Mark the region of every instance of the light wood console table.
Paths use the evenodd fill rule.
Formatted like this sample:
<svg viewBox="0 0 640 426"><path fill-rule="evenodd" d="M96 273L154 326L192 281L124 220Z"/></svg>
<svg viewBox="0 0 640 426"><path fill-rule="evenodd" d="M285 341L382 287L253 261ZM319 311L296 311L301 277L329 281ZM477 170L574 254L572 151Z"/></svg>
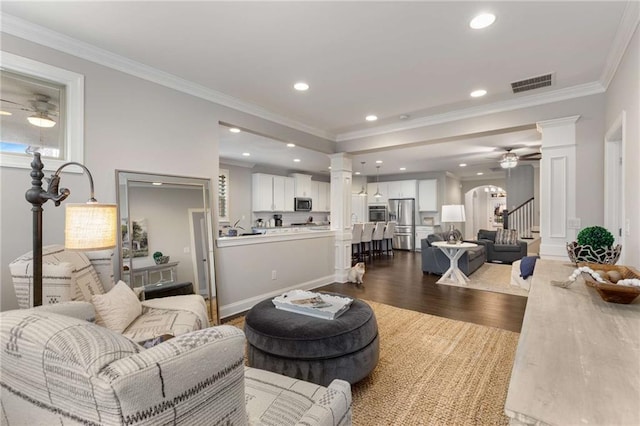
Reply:
<svg viewBox="0 0 640 426"><path fill-rule="evenodd" d="M628 305L608 303L602 300L595 290L586 286L581 277L568 288L552 286L550 280L565 281L575 269L569 262L538 260L533 277L504 410L513 425L533 424L541 425L640 425L640 300Z"/></svg>

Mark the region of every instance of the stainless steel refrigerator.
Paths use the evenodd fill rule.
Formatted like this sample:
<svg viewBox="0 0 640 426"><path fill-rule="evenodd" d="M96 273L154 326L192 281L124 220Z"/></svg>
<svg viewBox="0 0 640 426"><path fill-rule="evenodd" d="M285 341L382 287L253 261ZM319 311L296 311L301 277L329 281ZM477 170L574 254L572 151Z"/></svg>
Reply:
<svg viewBox="0 0 640 426"><path fill-rule="evenodd" d="M406 250L414 251L415 247L415 199L389 199L389 208L388 213L389 217L389 221L396 221L396 226L393 238L393 249Z"/></svg>

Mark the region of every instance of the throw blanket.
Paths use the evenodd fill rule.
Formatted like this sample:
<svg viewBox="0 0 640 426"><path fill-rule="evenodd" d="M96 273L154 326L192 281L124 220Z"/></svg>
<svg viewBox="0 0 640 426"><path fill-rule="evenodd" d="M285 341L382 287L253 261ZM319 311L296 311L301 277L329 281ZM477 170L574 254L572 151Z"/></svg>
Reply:
<svg viewBox="0 0 640 426"><path fill-rule="evenodd" d="M209 321L206 304L204 298L199 295L181 295L147 300L142 302L143 307L149 307L155 309L174 310L189 311L198 317L205 328L209 325Z"/></svg>

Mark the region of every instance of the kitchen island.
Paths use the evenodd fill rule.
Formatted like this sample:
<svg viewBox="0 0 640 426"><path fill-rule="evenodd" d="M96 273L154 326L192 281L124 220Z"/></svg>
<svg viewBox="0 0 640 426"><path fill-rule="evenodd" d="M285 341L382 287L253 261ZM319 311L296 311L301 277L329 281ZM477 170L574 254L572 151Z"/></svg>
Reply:
<svg viewBox="0 0 640 426"><path fill-rule="evenodd" d="M264 234L229 237L220 237L216 240L215 263L223 267L216 267L219 308L221 317L225 317L246 311L262 300L279 295L289 290L300 289L308 290L335 282L335 232L320 226L294 227L263 228L272 232Z"/></svg>

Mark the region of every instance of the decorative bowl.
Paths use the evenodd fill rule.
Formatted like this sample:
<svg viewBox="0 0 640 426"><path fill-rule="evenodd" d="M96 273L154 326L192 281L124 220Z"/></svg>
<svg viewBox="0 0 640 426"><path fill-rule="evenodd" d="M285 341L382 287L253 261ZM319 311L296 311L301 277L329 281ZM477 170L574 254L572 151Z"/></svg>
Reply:
<svg viewBox="0 0 640 426"><path fill-rule="evenodd" d="M154 259L154 260L157 265L169 263L170 256L160 256L155 258Z"/></svg>
<svg viewBox="0 0 640 426"><path fill-rule="evenodd" d="M604 248L599 248L595 249L588 245L580 245L575 241L566 244L568 255L572 263L585 262L590 262L598 264L615 264L618 260L621 254L622 246L618 244L616 247Z"/></svg>
<svg viewBox="0 0 640 426"><path fill-rule="evenodd" d="M594 287L603 300L613 303L629 304L633 302L640 293L640 287L635 287L615 284L609 282L605 283L601 283L595 280L590 274L583 272L582 275L587 286ZM611 265L588 263L580 263L579 266L587 266L593 270L611 271L614 270L620 273L623 279L640 279L640 274L636 271L629 267L621 265ZM608 277L600 277L606 280Z"/></svg>

